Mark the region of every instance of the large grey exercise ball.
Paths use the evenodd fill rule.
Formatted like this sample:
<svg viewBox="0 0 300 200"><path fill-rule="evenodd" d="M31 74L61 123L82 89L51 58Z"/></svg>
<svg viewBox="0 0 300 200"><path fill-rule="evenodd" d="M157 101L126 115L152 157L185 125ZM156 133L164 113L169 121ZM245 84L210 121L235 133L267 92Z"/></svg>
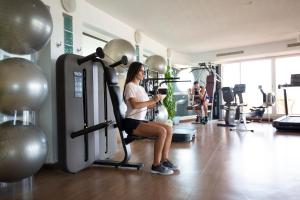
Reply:
<svg viewBox="0 0 300 200"><path fill-rule="evenodd" d="M105 55L104 59L109 63L111 64L120 60L124 55L127 56L128 62L128 64L124 66L123 67L127 68L131 62L133 62L135 59L135 49L131 43L123 39L113 39L106 44L103 49ZM121 70L120 68L117 70Z"/></svg>
<svg viewBox="0 0 300 200"><path fill-rule="evenodd" d="M48 85L47 80L40 67L25 59L21 58L9 58L4 60L0 61L0 112L8 114L12 114L16 110L38 110L45 99L47 95L48 91Z"/></svg>
<svg viewBox="0 0 300 200"><path fill-rule="evenodd" d="M53 27L53 23L51 15L48 8L46 7L44 3L39 0L1 0L0 7L0 48L10 53L17 54L30 54L35 52L41 49L49 40L51 36Z"/></svg>
<svg viewBox="0 0 300 200"><path fill-rule="evenodd" d="M164 105L160 105L159 107L158 105L158 112L155 119L157 122L166 123L168 119L168 112L165 106Z"/></svg>
<svg viewBox="0 0 300 200"><path fill-rule="evenodd" d="M157 55L153 55L151 56L150 56L146 59L145 64L150 68L148 69L153 70L159 72L159 74L164 74L166 71L166 63L165 59L161 56Z"/></svg>
<svg viewBox="0 0 300 200"><path fill-rule="evenodd" d="M31 125L22 125L22 121L17 121L14 126L13 121L9 121L4 123L0 124L0 182L9 182L18 181L24 178L31 176L38 171L46 160L47 150L47 142L45 134L38 128Z"/></svg>

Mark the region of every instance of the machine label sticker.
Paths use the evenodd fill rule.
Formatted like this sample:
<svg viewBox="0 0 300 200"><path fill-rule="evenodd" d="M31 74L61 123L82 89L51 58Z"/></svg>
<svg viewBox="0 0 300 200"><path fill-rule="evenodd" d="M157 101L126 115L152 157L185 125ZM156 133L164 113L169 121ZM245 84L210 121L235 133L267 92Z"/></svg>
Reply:
<svg viewBox="0 0 300 200"><path fill-rule="evenodd" d="M74 72L74 97L81 98L82 98L83 94L83 90L82 89L83 83L82 72Z"/></svg>

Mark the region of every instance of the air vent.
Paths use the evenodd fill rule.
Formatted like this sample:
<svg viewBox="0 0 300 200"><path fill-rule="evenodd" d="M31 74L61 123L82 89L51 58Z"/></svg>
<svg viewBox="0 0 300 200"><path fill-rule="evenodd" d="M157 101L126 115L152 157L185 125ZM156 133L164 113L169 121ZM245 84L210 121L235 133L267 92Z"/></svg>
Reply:
<svg viewBox="0 0 300 200"><path fill-rule="evenodd" d="M295 47L300 46L300 42L296 42L298 43L293 43L287 44L287 47Z"/></svg>
<svg viewBox="0 0 300 200"><path fill-rule="evenodd" d="M234 51L236 52L232 52L222 53L216 54L216 57L219 57L233 55L242 54L245 52L243 51Z"/></svg>

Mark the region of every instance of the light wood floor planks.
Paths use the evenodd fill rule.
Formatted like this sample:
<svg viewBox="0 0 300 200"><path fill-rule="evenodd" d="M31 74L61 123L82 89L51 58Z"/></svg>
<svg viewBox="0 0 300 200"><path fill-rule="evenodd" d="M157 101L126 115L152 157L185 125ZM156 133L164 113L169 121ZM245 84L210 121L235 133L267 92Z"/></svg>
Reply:
<svg viewBox="0 0 300 200"><path fill-rule="evenodd" d="M22 182L13 184L0 184L0 199L53 200L89 200L110 199L133 200L137 199L148 200L158 199L167 200L173 199L204 200L295 200L300 199L300 133L277 132L270 124L256 123L248 124L249 128L254 129L255 133L247 132L239 133L230 131L226 128L216 126L216 122L211 122L206 125L196 125L198 130L195 141L188 143L173 143L170 158L180 166L180 172L170 176L151 175L149 171L152 161L153 141L137 141L132 144L132 161L143 162L146 166L139 171L131 169L117 169L109 167L92 167L76 174L70 174L57 169L43 169L32 178L26 179Z"/></svg>

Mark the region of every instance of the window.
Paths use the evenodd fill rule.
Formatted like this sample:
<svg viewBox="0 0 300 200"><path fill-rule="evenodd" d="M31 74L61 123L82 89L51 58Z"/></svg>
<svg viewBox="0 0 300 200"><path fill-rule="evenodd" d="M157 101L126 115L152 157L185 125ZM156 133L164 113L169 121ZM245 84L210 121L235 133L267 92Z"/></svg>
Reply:
<svg viewBox="0 0 300 200"><path fill-rule="evenodd" d="M189 89L193 87L194 80L194 76L190 69L184 69L180 71L179 71L177 75L177 77L179 77L182 81L186 80L190 80L190 82L177 82L176 85L177 87L176 88L179 92L183 92L187 93L189 90Z"/></svg>
<svg viewBox="0 0 300 200"><path fill-rule="evenodd" d="M244 101L248 106L249 108L253 106L261 106L263 103L263 97L258 87L260 84L265 93L271 92L272 88L272 83L271 78L272 80L271 65L271 59L265 59L263 60L255 60L251 61L241 62L241 78L242 82L240 83L246 84L246 91L243 95Z"/></svg>
<svg viewBox="0 0 300 200"><path fill-rule="evenodd" d="M277 108L276 110L278 114L285 114L284 102L283 89L278 89L277 85L282 84L290 84L291 76L291 74L300 74L300 56L295 56L291 57L287 57L277 58L275 59L276 81L276 88L277 86L276 97ZM300 114L300 98L299 94L300 90L300 87L289 87L291 88L286 88L287 92L288 110L290 115L291 114Z"/></svg>
<svg viewBox="0 0 300 200"><path fill-rule="evenodd" d="M85 56L89 55L93 53L95 53L96 49L97 48L99 47L104 48L104 47L108 41L105 40L94 36L84 32L82 36L82 55Z"/></svg>
<svg viewBox="0 0 300 200"><path fill-rule="evenodd" d="M222 65L222 74L221 72L222 78L222 87L231 87L233 88L235 84L237 84L241 83L240 78L240 63L228 63L230 64L226 64Z"/></svg>
<svg viewBox="0 0 300 200"><path fill-rule="evenodd" d="M243 95L245 103L247 103L249 108L252 106L258 106L262 104L262 95L259 90L257 86L261 85L265 93L274 92L276 93L276 103L272 114L285 114L284 99L283 93L283 89L278 89L278 84L290 84L291 78L291 74L300 74L300 55L296 55L292 56L277 57L273 58L247 61L231 63L222 65L222 88L227 86L232 87L237 83L246 83L246 91ZM300 87L290 87L286 88L287 92L288 108L289 114L300 114L300 97L298 94L300 91ZM273 91L272 91L272 83L273 85Z"/></svg>
<svg viewBox="0 0 300 200"><path fill-rule="evenodd" d="M272 87L272 75L271 71L272 65L271 59L264 59L262 60L255 60L224 64L222 67L222 87L231 87L233 88L235 84L246 84L246 91L243 95L243 100L248 106L248 112L251 107L256 106L261 106L263 103L263 98L258 86L261 85L263 89L266 93L270 92Z"/></svg>

